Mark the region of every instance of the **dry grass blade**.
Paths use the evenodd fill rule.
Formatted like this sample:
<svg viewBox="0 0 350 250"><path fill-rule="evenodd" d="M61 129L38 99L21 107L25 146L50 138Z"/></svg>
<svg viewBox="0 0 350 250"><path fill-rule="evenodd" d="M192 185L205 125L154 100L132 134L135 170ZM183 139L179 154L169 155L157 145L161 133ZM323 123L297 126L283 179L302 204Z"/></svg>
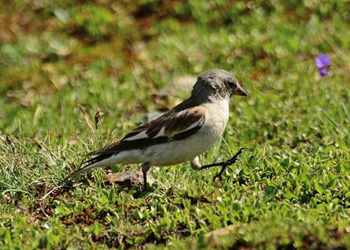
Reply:
<svg viewBox="0 0 350 250"><path fill-rule="evenodd" d="M97 131L100 122L100 118L105 114L99 109L98 109L95 114L95 128Z"/></svg>
<svg viewBox="0 0 350 250"><path fill-rule="evenodd" d="M81 105L78 105L78 106L82 112L84 116L85 121L86 123L90 129L94 137L95 139L96 137L96 129L95 129L93 124L88 115L86 112L86 108Z"/></svg>

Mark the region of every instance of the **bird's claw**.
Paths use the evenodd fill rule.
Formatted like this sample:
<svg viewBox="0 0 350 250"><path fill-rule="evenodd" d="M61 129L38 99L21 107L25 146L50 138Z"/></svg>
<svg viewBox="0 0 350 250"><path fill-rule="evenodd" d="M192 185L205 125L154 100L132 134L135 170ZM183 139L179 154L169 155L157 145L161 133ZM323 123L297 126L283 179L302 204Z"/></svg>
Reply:
<svg viewBox="0 0 350 250"><path fill-rule="evenodd" d="M245 148L240 148L238 152L232 157L226 161L222 163L222 168L219 173L214 176L213 180L214 182L217 177L221 182L222 178L222 175L226 168L232 173L233 171L229 166L233 165L237 160L239 155L242 153Z"/></svg>
<svg viewBox="0 0 350 250"><path fill-rule="evenodd" d="M215 179L218 178L220 182L221 180L222 182L222 176L223 170L220 171L220 172L213 177L213 181L217 180Z"/></svg>
<svg viewBox="0 0 350 250"><path fill-rule="evenodd" d="M245 148L240 148L238 152L231 158L225 162L224 163L223 165L228 166L232 165L237 161L238 157L243 151Z"/></svg>
<svg viewBox="0 0 350 250"><path fill-rule="evenodd" d="M226 168L227 169L228 169L231 174L233 171L230 167L226 166L223 165L223 167L220 171L219 173L214 176L213 180L214 182L216 178L218 178L220 182L222 179L222 175Z"/></svg>

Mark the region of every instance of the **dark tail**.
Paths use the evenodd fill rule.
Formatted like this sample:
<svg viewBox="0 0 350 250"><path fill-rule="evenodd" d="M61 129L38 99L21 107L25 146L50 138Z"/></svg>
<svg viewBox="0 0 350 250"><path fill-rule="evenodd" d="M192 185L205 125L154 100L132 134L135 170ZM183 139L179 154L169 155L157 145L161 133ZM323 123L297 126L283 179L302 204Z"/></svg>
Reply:
<svg viewBox="0 0 350 250"><path fill-rule="evenodd" d="M83 162L82 165L86 165L72 173L66 177L66 181L68 179L70 179L80 174L96 167L99 167L100 165L99 163L104 160L110 157L116 153L112 153L110 154L106 154L98 155L90 159Z"/></svg>

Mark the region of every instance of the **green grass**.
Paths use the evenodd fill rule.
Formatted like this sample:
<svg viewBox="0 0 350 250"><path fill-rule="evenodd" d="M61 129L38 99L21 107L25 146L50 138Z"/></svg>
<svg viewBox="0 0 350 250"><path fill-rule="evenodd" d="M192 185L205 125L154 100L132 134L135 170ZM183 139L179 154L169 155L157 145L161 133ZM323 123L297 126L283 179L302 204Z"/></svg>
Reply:
<svg viewBox="0 0 350 250"><path fill-rule="evenodd" d="M127 1L86 3L79 1L17 1L0 3L0 58L0 247L9 249L38 248L122 248L147 246L151 248L261 248L350 248L350 28L349 21L350 5L345 1L237 1L217 0L204 3L200 0L176 1L139 0L131 5ZM56 190L43 199L44 195L57 186L63 178L77 168L86 153L116 140L136 126L148 112L165 108L157 101L156 94L174 78L185 75L196 75L210 68L223 68L235 74L249 94L247 98L234 98L231 103L231 115L222 142L200 157L204 164L226 159L241 147L246 147L232 173L226 173L222 182L211 180L218 170L193 171L188 163L166 168L152 168L150 172L156 180L153 190L145 195L135 187L130 189L104 182L105 170L99 169L76 179L71 187ZM315 66L315 56L324 52L333 59L330 75L320 79ZM205 237L205 233L234 224L229 235L213 240ZM94 115L99 109L103 113L97 130L94 126ZM168 106L174 106L179 100L169 98L163 102ZM121 171L121 165L112 170Z"/></svg>

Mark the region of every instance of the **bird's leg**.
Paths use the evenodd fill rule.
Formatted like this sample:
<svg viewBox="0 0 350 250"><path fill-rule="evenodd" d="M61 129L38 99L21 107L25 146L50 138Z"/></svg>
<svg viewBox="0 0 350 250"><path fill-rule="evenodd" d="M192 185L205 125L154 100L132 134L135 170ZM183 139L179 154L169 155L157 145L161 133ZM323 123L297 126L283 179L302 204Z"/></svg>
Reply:
<svg viewBox="0 0 350 250"><path fill-rule="evenodd" d="M151 166L151 164L149 163L145 163L142 165L143 179L143 191L147 191L147 173Z"/></svg>
<svg viewBox="0 0 350 250"><path fill-rule="evenodd" d="M239 155L243 152L244 148L240 148L238 152L232 157L226 161L217 163L210 164L204 165L200 167L200 170L209 168L218 166L222 166L222 168L218 174L214 176L214 181L217 178L221 179L221 176L226 168L233 164L237 161ZM232 171L230 168L229 169ZM192 165L192 162L191 163Z"/></svg>

